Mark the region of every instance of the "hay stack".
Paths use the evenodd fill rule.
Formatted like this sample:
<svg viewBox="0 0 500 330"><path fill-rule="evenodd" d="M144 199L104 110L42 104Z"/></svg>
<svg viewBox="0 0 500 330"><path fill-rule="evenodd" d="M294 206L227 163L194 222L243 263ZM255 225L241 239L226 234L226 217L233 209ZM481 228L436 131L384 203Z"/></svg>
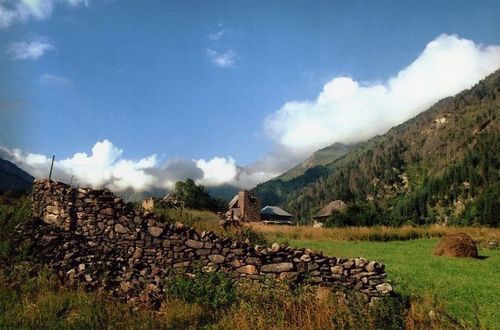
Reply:
<svg viewBox="0 0 500 330"><path fill-rule="evenodd" d="M468 235L464 233L453 233L445 236L439 241L434 250L432 254L439 256L466 257L471 257L475 258L478 257L478 251L475 243L472 238Z"/></svg>

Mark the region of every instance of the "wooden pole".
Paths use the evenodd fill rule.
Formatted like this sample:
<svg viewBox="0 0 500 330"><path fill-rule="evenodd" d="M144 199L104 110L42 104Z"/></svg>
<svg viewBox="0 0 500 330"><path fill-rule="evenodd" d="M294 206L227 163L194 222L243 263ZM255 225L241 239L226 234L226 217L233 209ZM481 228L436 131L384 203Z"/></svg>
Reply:
<svg viewBox="0 0 500 330"><path fill-rule="evenodd" d="M49 180L50 182L53 170L53 166L55 158L55 155L53 155L50 169L49 176Z"/></svg>

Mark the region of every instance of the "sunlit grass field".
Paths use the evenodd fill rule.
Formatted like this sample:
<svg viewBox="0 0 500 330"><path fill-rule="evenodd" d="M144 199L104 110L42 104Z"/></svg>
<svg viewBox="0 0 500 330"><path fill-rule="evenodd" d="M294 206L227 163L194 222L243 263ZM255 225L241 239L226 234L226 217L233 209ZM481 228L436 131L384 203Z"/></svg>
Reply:
<svg viewBox="0 0 500 330"><path fill-rule="evenodd" d="M322 251L326 254L339 257L362 257L379 261L385 264L388 276L394 285L397 292L414 296L418 296L428 300L436 300L444 305L445 310L454 318L458 320L463 320L470 324L492 329L500 327L500 250L480 249L480 259L465 259L433 256L432 251L438 239L420 239L404 241L381 242L361 241L345 241L302 239L292 239L287 241L290 245Z"/></svg>

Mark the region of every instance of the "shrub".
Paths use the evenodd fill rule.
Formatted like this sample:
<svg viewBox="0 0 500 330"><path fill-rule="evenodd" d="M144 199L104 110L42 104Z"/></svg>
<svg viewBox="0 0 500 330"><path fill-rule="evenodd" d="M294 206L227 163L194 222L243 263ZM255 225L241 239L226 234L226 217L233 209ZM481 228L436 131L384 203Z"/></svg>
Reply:
<svg viewBox="0 0 500 330"><path fill-rule="evenodd" d="M236 296L232 280L228 274L220 272L203 272L196 268L192 277L184 274L172 274L165 279L165 291L167 296L185 301L186 302L200 304L215 309L223 309L235 302Z"/></svg>
<svg viewBox="0 0 500 330"><path fill-rule="evenodd" d="M14 230L17 225L22 222L27 221L32 218L31 201L29 197L24 195L19 195L5 194L0 196L0 262L5 263L13 259L11 238Z"/></svg>

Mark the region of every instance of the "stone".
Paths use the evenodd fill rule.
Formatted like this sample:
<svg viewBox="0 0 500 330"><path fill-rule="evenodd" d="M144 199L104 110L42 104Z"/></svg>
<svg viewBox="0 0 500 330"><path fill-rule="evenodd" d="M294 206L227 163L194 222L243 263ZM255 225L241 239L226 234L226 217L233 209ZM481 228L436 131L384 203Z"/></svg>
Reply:
<svg viewBox="0 0 500 330"><path fill-rule="evenodd" d="M211 252L211 250L209 249L196 249L195 252L196 255L209 255Z"/></svg>
<svg viewBox="0 0 500 330"><path fill-rule="evenodd" d="M343 267L338 265L337 266L331 267L331 270L332 274L340 274L338 275L342 274L343 270Z"/></svg>
<svg viewBox="0 0 500 330"><path fill-rule="evenodd" d="M100 214L109 216L113 216L114 214L114 209L112 208L105 208L100 211Z"/></svg>
<svg viewBox="0 0 500 330"><path fill-rule="evenodd" d="M236 259L233 260L229 263L234 267L236 268L241 266L242 264L240 260Z"/></svg>
<svg viewBox="0 0 500 330"><path fill-rule="evenodd" d="M390 294L393 290L392 286L388 283L383 283L378 285L377 284L376 289L377 291L382 294Z"/></svg>
<svg viewBox="0 0 500 330"><path fill-rule="evenodd" d="M362 258L355 258L354 261L356 267L360 268L364 267L367 262L366 259Z"/></svg>
<svg viewBox="0 0 500 330"><path fill-rule="evenodd" d="M143 252L142 248L138 247L139 248L136 248L132 256L132 258L139 259L143 256Z"/></svg>
<svg viewBox="0 0 500 330"><path fill-rule="evenodd" d="M49 224L47 225L52 225L57 227L62 225L63 222L63 218L57 215L51 214L45 214L42 219L44 223Z"/></svg>
<svg viewBox="0 0 500 330"><path fill-rule="evenodd" d="M313 271L319 268L319 265L316 263L309 263L308 266L308 271Z"/></svg>
<svg viewBox="0 0 500 330"><path fill-rule="evenodd" d="M126 227L118 223L116 225L115 223L114 229L117 233L122 234L128 233L129 231L130 230Z"/></svg>
<svg viewBox="0 0 500 330"><path fill-rule="evenodd" d="M256 257L247 257L245 260L246 263L256 265L261 265L261 261L260 258Z"/></svg>
<svg viewBox="0 0 500 330"><path fill-rule="evenodd" d="M280 249L280 245L277 243L273 243L271 247L271 251L274 252L278 252Z"/></svg>
<svg viewBox="0 0 500 330"><path fill-rule="evenodd" d="M151 236L155 237L159 237L163 232L163 228L157 227L155 226L151 226L153 227L148 227L148 232L149 232Z"/></svg>
<svg viewBox="0 0 500 330"><path fill-rule="evenodd" d="M63 212L62 211L59 207L51 205L50 205L46 207L47 212L50 213L57 215L59 215Z"/></svg>
<svg viewBox="0 0 500 330"><path fill-rule="evenodd" d="M253 275L259 274L258 273L257 268L253 265L248 265L244 266L237 268L237 272L244 274Z"/></svg>
<svg viewBox="0 0 500 330"><path fill-rule="evenodd" d="M365 268L367 271L368 272L374 272L376 270L377 266L377 262L373 261L370 261L365 267Z"/></svg>
<svg viewBox="0 0 500 330"><path fill-rule="evenodd" d="M186 240L184 244L189 247L195 249L202 249L204 247L204 243L202 242L189 239L190 240Z"/></svg>
<svg viewBox="0 0 500 330"><path fill-rule="evenodd" d="M268 264L262 266L261 269L262 272L277 273L290 271L294 269L293 263L289 262L282 262L278 263Z"/></svg>
<svg viewBox="0 0 500 330"><path fill-rule="evenodd" d="M221 264L225 262L226 258L224 256L220 255L216 254L218 255L209 255L208 258L211 262L218 264Z"/></svg>
<svg viewBox="0 0 500 330"><path fill-rule="evenodd" d="M343 263L343 267L346 269L350 269L354 266L354 262L350 261L345 262Z"/></svg>
<svg viewBox="0 0 500 330"><path fill-rule="evenodd" d="M311 257L309 255L305 254L301 256L299 260L303 262L307 262L311 261Z"/></svg>

